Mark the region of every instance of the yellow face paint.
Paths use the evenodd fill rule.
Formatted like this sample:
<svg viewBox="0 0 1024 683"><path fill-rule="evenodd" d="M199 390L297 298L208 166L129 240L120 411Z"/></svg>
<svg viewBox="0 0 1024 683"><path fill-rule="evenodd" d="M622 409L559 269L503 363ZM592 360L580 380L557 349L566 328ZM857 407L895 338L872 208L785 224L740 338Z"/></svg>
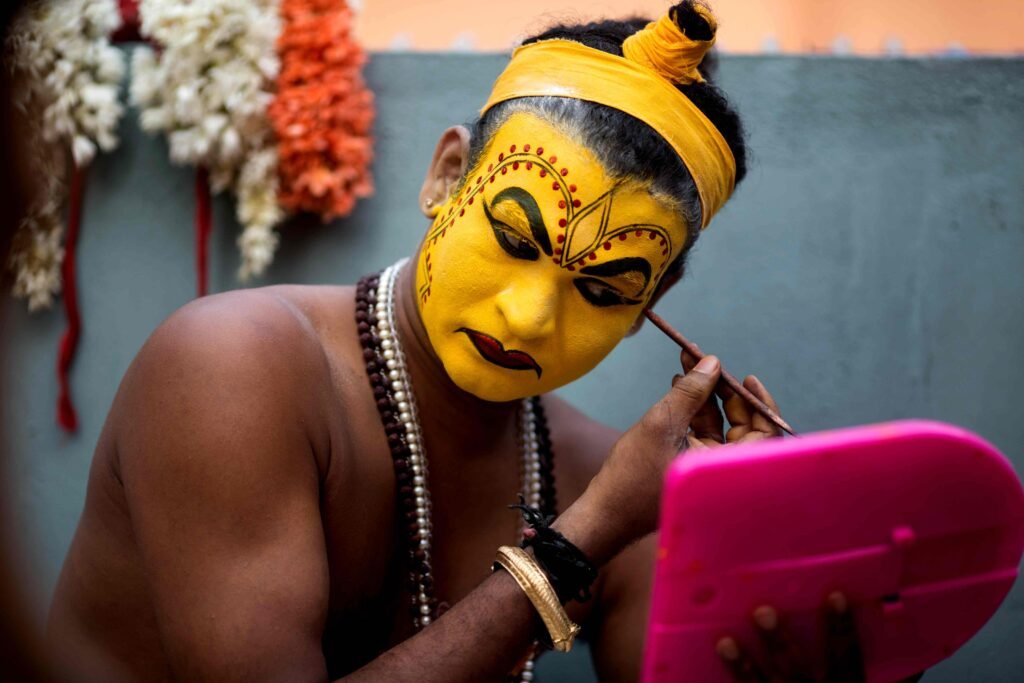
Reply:
<svg viewBox="0 0 1024 683"><path fill-rule="evenodd" d="M595 367L622 339L649 300L668 265L679 255L686 238L685 220L670 205L655 198L644 185L612 179L591 152L537 116L518 112L502 125L456 197L448 198L430 229L419 252L416 281L418 305L430 342L452 380L461 388L488 401L508 401L553 390L576 379Z"/></svg>

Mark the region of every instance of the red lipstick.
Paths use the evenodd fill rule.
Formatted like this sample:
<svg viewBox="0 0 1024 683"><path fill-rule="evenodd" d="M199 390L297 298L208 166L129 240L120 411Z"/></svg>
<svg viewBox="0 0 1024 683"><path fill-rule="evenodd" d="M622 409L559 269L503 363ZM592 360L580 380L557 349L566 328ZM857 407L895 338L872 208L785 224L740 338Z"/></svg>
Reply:
<svg viewBox="0 0 1024 683"><path fill-rule="evenodd" d="M487 334L467 328L461 328L456 331L465 333L480 355L486 360L503 368L515 370L534 370L539 380L542 374L542 369L529 353L517 350L506 350L499 340Z"/></svg>

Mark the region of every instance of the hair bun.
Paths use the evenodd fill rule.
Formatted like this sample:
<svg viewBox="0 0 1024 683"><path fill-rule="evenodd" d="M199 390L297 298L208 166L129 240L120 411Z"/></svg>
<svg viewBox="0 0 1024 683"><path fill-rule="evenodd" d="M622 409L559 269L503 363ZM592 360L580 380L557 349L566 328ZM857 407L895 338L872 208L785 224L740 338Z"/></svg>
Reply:
<svg viewBox="0 0 1024 683"><path fill-rule="evenodd" d="M679 85L704 82L704 77L699 68L705 57L714 44L717 24L711 11L705 4L691 0L672 7L669 12L626 39L622 45L622 53L625 58L651 70L672 83Z"/></svg>
<svg viewBox="0 0 1024 683"><path fill-rule="evenodd" d="M699 41L712 41L715 37L717 26L717 22L709 6L698 0L686 0L673 6L669 10L669 15L683 33L692 40Z"/></svg>

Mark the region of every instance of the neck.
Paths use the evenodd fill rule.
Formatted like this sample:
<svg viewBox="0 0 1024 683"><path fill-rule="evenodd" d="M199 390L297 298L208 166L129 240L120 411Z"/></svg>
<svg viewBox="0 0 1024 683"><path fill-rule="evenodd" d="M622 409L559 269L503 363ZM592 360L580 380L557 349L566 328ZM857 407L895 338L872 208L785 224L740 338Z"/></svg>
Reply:
<svg viewBox="0 0 1024 683"><path fill-rule="evenodd" d="M438 435L444 435L442 452L454 453L461 457L495 451L487 447L503 437L509 429L514 429L519 401L500 403L485 401L463 390L452 381L431 345L416 302L415 260L409 260L401 270L395 285L395 319L417 403L421 426L425 434L433 437L430 441L439 441ZM443 455L436 449L430 456L432 460Z"/></svg>

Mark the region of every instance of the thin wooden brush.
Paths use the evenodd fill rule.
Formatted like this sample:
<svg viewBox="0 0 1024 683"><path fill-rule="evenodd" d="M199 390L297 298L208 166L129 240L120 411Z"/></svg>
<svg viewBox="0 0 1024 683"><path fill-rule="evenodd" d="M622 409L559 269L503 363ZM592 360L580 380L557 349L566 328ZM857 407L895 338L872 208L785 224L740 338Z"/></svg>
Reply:
<svg viewBox="0 0 1024 683"><path fill-rule="evenodd" d="M783 430L791 435L796 436L794 431L785 420L747 389L732 375L722 365L720 383L724 382L730 389L745 399L752 408ZM668 324L664 319L649 309L645 309L644 313L649 320L688 353L698 361L705 356L696 346ZM716 388L716 394L720 390Z"/></svg>

